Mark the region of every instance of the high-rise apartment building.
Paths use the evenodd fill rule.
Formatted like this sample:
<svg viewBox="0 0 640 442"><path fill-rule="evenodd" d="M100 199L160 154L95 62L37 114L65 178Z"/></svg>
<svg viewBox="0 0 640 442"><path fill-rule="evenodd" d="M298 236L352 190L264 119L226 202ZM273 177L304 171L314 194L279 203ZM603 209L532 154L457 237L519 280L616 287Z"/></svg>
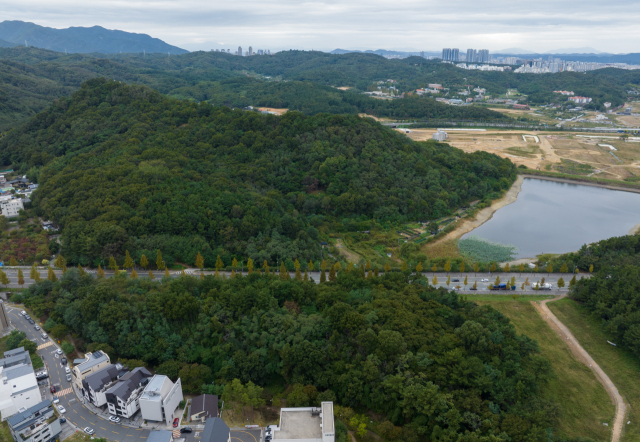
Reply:
<svg viewBox="0 0 640 442"><path fill-rule="evenodd" d="M477 53L475 49L467 49L466 60L467 63L472 63L477 61Z"/></svg>
<svg viewBox="0 0 640 442"><path fill-rule="evenodd" d="M476 61L480 63L487 63L490 61L489 50L485 49L479 49L477 53L477 59Z"/></svg>
<svg viewBox="0 0 640 442"><path fill-rule="evenodd" d="M459 61L459 49L457 48L444 48L442 52L442 60L445 61L455 61L455 62Z"/></svg>
<svg viewBox="0 0 640 442"><path fill-rule="evenodd" d="M250 56L254 55L253 50L251 45L248 50L248 55Z"/></svg>
<svg viewBox="0 0 640 442"><path fill-rule="evenodd" d="M239 46L236 55L241 56L243 55L242 48L243 47Z"/></svg>

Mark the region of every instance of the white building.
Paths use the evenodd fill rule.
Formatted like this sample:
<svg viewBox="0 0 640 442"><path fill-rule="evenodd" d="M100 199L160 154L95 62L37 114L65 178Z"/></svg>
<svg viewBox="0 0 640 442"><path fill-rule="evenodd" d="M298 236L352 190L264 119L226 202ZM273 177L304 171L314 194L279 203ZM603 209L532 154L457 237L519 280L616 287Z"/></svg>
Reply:
<svg viewBox="0 0 640 442"><path fill-rule="evenodd" d="M84 394L82 381L92 374L97 372L110 365L110 359L108 355L100 350L93 353L86 353L84 359L77 359L73 361L74 366L71 372L74 378L77 388Z"/></svg>
<svg viewBox="0 0 640 442"><path fill-rule="evenodd" d="M439 130L433 134L432 139L433 139L440 142L444 141L448 138L448 134L444 131L441 131Z"/></svg>
<svg viewBox="0 0 640 442"><path fill-rule="evenodd" d="M314 407L286 408L281 408L279 426L271 426L273 433L273 440L285 442L335 442L335 430L333 410L333 402L322 402L320 408Z"/></svg>
<svg viewBox="0 0 640 442"><path fill-rule="evenodd" d="M23 202L21 198L16 198L6 201L0 202L0 206L2 213L2 215L8 218L12 217L16 217L19 215L19 211L24 209Z"/></svg>
<svg viewBox="0 0 640 442"><path fill-rule="evenodd" d="M0 360L0 414L3 421L15 414L26 410L42 402L42 398L38 386L28 351L25 351L23 347L4 352L4 358Z"/></svg>
<svg viewBox="0 0 640 442"><path fill-rule="evenodd" d="M175 384L166 376L162 375L155 375L149 382L139 398L139 404L143 419L149 421L164 422L167 426L171 423L174 417L174 413L179 404L183 399L181 384L179 377Z"/></svg>
<svg viewBox="0 0 640 442"><path fill-rule="evenodd" d="M9 430L15 442L50 442L58 439L61 432L61 426L59 420L56 415L52 404L50 400L45 400L9 418L8 423Z"/></svg>
<svg viewBox="0 0 640 442"><path fill-rule="evenodd" d="M120 417L129 418L133 416L140 408L139 399L143 392L152 375L145 367L138 367L130 372L125 374L113 385L105 392L107 403L109 413Z"/></svg>

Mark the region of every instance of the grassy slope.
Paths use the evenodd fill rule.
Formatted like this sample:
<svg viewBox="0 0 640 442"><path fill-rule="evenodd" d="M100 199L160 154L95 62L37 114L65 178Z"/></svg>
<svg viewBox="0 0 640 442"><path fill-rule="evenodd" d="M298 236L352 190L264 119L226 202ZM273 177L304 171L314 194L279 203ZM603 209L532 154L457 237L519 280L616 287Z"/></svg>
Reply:
<svg viewBox="0 0 640 442"><path fill-rule="evenodd" d="M589 437L599 441L609 440L609 429L602 425L602 421L612 423L615 409L605 390L586 366L576 359L558 336L542 319L529 302L530 297L522 297L515 301L511 299L498 301L476 300L479 304L489 304L509 318L513 323L517 331L537 340L542 354L551 362L555 375L544 392L544 396L557 402L561 407L561 415L555 433L568 437Z"/></svg>
<svg viewBox="0 0 640 442"><path fill-rule="evenodd" d="M638 381L640 377L640 361L630 352L607 344L606 340L612 338L602 331L599 320L591 316L587 310L571 299L564 299L559 301L548 304L553 313L569 328L580 343L611 379L630 406L625 422L631 421L630 425L625 425L623 441L635 441L640 440L640 385Z"/></svg>

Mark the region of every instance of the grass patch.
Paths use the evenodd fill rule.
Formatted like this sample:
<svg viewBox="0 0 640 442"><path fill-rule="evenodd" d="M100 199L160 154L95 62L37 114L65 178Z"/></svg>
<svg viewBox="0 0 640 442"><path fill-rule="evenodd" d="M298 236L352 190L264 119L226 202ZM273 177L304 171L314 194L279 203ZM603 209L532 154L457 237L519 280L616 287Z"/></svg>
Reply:
<svg viewBox="0 0 640 442"><path fill-rule="evenodd" d="M462 255L474 261L485 262L505 262L513 260L516 247L511 245L506 245L489 241L475 236L471 236L458 242L458 247Z"/></svg>
<svg viewBox="0 0 640 442"><path fill-rule="evenodd" d="M537 158L537 154L541 154L541 149L536 146L532 146L528 146L516 147L510 147L503 150L514 155L529 158Z"/></svg>
<svg viewBox="0 0 640 442"><path fill-rule="evenodd" d="M10 432L8 424L6 421L4 421L0 423L0 441L4 441L8 442L13 441L13 439Z"/></svg>
<svg viewBox="0 0 640 442"><path fill-rule="evenodd" d="M553 167L553 169L559 172L574 175L587 175L591 174L595 171L592 166L588 164L585 164L570 160L562 158L560 164Z"/></svg>
<svg viewBox="0 0 640 442"><path fill-rule="evenodd" d="M478 299L477 304L488 304L508 317L514 325L518 333L524 334L537 341L542 355L550 361L555 375L542 392L543 396L558 403L561 408L561 414L554 428L554 433L566 437L589 437L597 441L609 441L611 427L606 427L601 423L606 422L612 425L615 408L605 390L588 367L575 358L562 339L546 323L528 301L531 297L520 296L516 301L505 296L501 300L493 301ZM545 298L546 296L534 296L537 298Z"/></svg>
<svg viewBox="0 0 640 442"><path fill-rule="evenodd" d="M433 244L427 244L425 251L430 259L441 258L463 258L458 247L458 240L451 239L434 242Z"/></svg>
<svg viewBox="0 0 640 442"><path fill-rule="evenodd" d="M609 377L630 406L627 411L627 416L625 420L623 441L635 441L640 440L640 385L637 381L640 377L640 363L637 357L627 350L607 344L607 339L613 339L601 329L601 321L590 314L587 309L581 306L575 301L566 298L562 300L547 304L553 312L570 330L583 347L600 366ZM625 425L628 420L631 424Z"/></svg>

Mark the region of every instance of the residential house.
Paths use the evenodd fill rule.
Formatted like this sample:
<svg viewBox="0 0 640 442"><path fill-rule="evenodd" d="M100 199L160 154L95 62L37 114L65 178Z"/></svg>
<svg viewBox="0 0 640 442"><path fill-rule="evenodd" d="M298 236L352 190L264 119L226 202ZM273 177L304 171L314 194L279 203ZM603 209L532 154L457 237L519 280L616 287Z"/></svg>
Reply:
<svg viewBox="0 0 640 442"><path fill-rule="evenodd" d="M51 442L57 439L61 432L61 426L50 400L45 400L9 418L8 423L9 430L15 442Z"/></svg>
<svg viewBox="0 0 640 442"><path fill-rule="evenodd" d="M218 417L218 395L203 394L191 400L190 415L190 421L199 421L206 422L207 418Z"/></svg>
<svg viewBox="0 0 640 442"><path fill-rule="evenodd" d="M146 442L173 442L173 435L172 431L166 430L151 430Z"/></svg>
<svg viewBox="0 0 640 442"><path fill-rule="evenodd" d="M231 442L230 429L222 419L217 417L207 420L204 429L202 433L200 442Z"/></svg>
<svg viewBox="0 0 640 442"><path fill-rule="evenodd" d="M73 369L70 371L74 379L73 381L78 389L84 394L82 381L87 377L94 373L95 373L110 365L110 359L108 355L102 351L97 351L93 353L86 353L84 359L77 359L73 361L74 365Z"/></svg>
<svg viewBox="0 0 640 442"><path fill-rule="evenodd" d="M7 201L0 202L0 207L2 215L8 218L15 217L19 215L19 210L24 210L24 206L22 198L15 198Z"/></svg>
<svg viewBox="0 0 640 442"><path fill-rule="evenodd" d="M133 416L140 408L139 399L143 392L145 387L149 383L149 379L153 376L145 367L138 367L133 370L125 374L113 385L105 392L107 403L109 413L120 417L129 418Z"/></svg>
<svg viewBox="0 0 640 442"><path fill-rule="evenodd" d="M16 349L4 352L4 358L0 360L0 409L1 419L5 420L9 417L17 413L25 410L41 402L42 398L37 382L29 354L22 346Z"/></svg>
<svg viewBox="0 0 640 442"><path fill-rule="evenodd" d="M100 407L106 404L107 400L105 395L106 387L108 388L113 382L117 380L123 368L120 364L116 365L112 364L88 376L82 380L82 392L85 398L95 406Z"/></svg>
<svg viewBox="0 0 640 442"><path fill-rule="evenodd" d="M18 178L9 181L5 184L13 186L15 188L27 188L30 183L28 179L24 178Z"/></svg>
<svg viewBox="0 0 640 442"><path fill-rule="evenodd" d="M155 375L148 383L139 399L139 404L143 419L149 421L164 422L167 426L172 422L174 415L179 403L183 400L181 381L179 377L175 384L166 376L162 375Z"/></svg>

